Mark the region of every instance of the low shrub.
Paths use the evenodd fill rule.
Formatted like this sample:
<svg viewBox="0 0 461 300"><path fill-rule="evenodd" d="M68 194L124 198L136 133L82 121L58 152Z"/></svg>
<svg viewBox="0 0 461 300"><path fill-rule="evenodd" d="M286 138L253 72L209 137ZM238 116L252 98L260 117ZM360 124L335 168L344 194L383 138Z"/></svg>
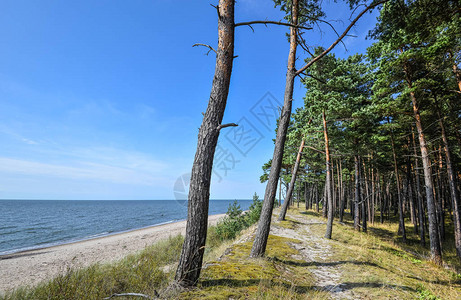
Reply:
<svg viewBox="0 0 461 300"><path fill-rule="evenodd" d="M247 228L258 221L261 213L262 205L262 201L260 201L258 195L255 193L253 197L253 202L250 206L247 212L243 213L239 204L235 201L231 204L229 206L228 210L224 219L220 221L210 233L215 236L221 241L233 239L239 234L242 230Z"/></svg>

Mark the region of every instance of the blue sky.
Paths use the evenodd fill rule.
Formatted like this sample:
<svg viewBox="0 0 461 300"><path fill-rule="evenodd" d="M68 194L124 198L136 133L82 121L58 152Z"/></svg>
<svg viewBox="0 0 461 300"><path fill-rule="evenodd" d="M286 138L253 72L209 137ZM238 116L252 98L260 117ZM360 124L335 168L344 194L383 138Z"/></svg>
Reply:
<svg viewBox="0 0 461 300"><path fill-rule="evenodd" d="M207 104L214 71L214 56L201 47L191 48L194 43L217 44L217 16L209 1L156 0L40 1L5 0L0 2L0 199L174 199L174 191L183 193L175 182L190 172L195 151L198 129ZM239 145L237 128L224 129L220 138L220 157L213 176L211 199L249 199L255 191L262 196L266 185L258 183L262 165L272 157L275 122L268 128L253 114L266 101L281 102L284 88L288 46L285 27L256 25L254 34L248 27L236 28L236 56L224 122L241 122L243 130L250 128L256 136L247 143ZM239 0L236 5L236 21L259 20L280 20L283 16L270 0ZM335 53L342 57L363 51L371 43L363 38L374 25L376 17L375 13L366 15L351 33L356 35L345 40L348 51L339 45ZM328 20L344 20L335 24L340 32L347 25L350 14L345 4L325 1ZM312 46L328 46L336 37L326 26L321 34L318 29L306 33L305 37ZM304 92L298 80L295 91L295 107L301 105ZM298 67L306 55L299 50Z"/></svg>

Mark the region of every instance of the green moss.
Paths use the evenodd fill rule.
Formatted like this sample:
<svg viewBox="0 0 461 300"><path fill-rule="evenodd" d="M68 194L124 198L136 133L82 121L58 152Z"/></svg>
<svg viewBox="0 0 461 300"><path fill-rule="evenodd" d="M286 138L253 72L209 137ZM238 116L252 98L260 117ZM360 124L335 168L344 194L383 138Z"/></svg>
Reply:
<svg viewBox="0 0 461 300"><path fill-rule="evenodd" d="M199 298L208 299L279 299L283 297L290 299L304 299L307 293L319 294L312 290L313 278L306 268L300 266L292 265L295 261L290 257L300 253L290 245L300 243L299 240L272 235L269 235L266 251L267 259L255 259L249 258L252 245L252 241L232 245L219 261L209 262L203 270L197 290L182 293L179 298L184 299L195 299Z"/></svg>
<svg viewBox="0 0 461 300"><path fill-rule="evenodd" d="M290 221L287 217L286 220L277 222L277 226L284 227L282 228L293 229L293 231L296 227L296 225L291 219Z"/></svg>

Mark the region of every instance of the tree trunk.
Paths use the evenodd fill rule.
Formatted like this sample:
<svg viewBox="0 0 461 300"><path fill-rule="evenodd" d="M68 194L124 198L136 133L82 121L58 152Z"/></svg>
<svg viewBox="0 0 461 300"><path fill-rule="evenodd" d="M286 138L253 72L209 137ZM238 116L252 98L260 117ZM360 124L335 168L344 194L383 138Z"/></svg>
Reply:
<svg viewBox="0 0 461 300"><path fill-rule="evenodd" d="M355 158L355 187L354 208L354 229L358 231L360 230L359 214L360 194L361 196L360 187L360 163L359 161L360 159L358 155L355 155L354 160Z"/></svg>
<svg viewBox="0 0 461 300"><path fill-rule="evenodd" d="M412 224L414 225L414 230L415 234L418 234L418 229L416 213L416 206L414 201L412 184L411 173L411 162L410 157L408 157L407 162L407 190L407 196L409 200Z"/></svg>
<svg viewBox="0 0 461 300"><path fill-rule="evenodd" d="M438 171L436 177L437 189L438 193L436 193L436 199L438 199L436 206L438 213L438 220L441 246L442 248L442 243L445 239L445 229L444 202L444 194L445 196L442 174L443 169L442 152L442 148L443 147L439 146L438 167Z"/></svg>
<svg viewBox="0 0 461 300"><path fill-rule="evenodd" d="M371 193L372 197L371 206L369 209L370 215L370 221L372 225L374 225L375 213L375 202L377 198L376 195L378 193L375 193L375 181L374 170L373 166L369 166L371 167Z"/></svg>
<svg viewBox="0 0 461 300"><path fill-rule="evenodd" d="M323 111L322 116L324 131L325 144L326 162L326 198L328 201L328 214L327 227L325 235L325 238L331 239L334 214L334 211L332 189L331 182L332 184L332 176L330 155L329 142L327 125L326 120L325 111Z"/></svg>
<svg viewBox="0 0 461 300"><path fill-rule="evenodd" d="M413 91L411 91L410 95L412 102L415 121L418 133L423 165L425 186L426 192L427 208L429 227L429 231L431 254L431 258L434 263L438 265L442 265L442 254L440 246L440 242L438 232L438 228L435 204L433 190L432 174L428 151L421 121L421 118L416 97ZM408 88L412 88L411 83Z"/></svg>
<svg viewBox="0 0 461 300"><path fill-rule="evenodd" d="M301 192L301 188L299 187L298 186L297 196L297 200L296 198L297 202L297 208L299 208L300 196Z"/></svg>
<svg viewBox="0 0 461 300"><path fill-rule="evenodd" d="M323 205L322 210L322 214L323 218L327 218L327 210L328 206L327 191L328 185L327 187L327 182L325 179L325 182L323 192L323 199L322 203Z"/></svg>
<svg viewBox="0 0 461 300"><path fill-rule="evenodd" d="M458 68L456 64L453 64L453 71L455 75L456 80L458 84L459 91L461 92L461 72Z"/></svg>
<svg viewBox="0 0 461 300"><path fill-rule="evenodd" d="M317 180L315 187L315 192L316 208L316 212L319 213L319 197L318 188L319 190L318 186L319 184Z"/></svg>
<svg viewBox="0 0 461 300"><path fill-rule="evenodd" d="M281 206L282 200L281 201L282 197L282 180L280 176L279 181L279 206Z"/></svg>
<svg viewBox="0 0 461 300"><path fill-rule="evenodd" d="M406 235L404 219L402 203L402 199L400 186L400 182L397 163L395 148L395 144L393 134L391 131L391 139L393 156L394 164L394 168L396 179L397 192L398 200L399 223L399 231L402 235L403 242L406 242Z"/></svg>
<svg viewBox="0 0 461 300"><path fill-rule="evenodd" d="M379 174L378 175L378 195L380 210L380 223L383 224L384 222L384 210L385 204L383 200L383 193L381 187L381 182ZM383 185L384 183L384 176L383 178Z"/></svg>
<svg viewBox="0 0 461 300"><path fill-rule="evenodd" d="M300 162L301 157L305 142L305 141L304 137L301 142L293 170L291 179L288 191L287 192L286 197L280 212L278 219L280 221L285 220L286 213L288 208L289 201L291 201L292 194L295 187L296 178ZM298 198L298 202L299 204L299 200Z"/></svg>
<svg viewBox="0 0 461 300"><path fill-rule="evenodd" d="M447 168L448 178L452 202L455 237L455 245L458 258L461 259L461 212L460 208L461 206L460 199L458 191L456 184L456 174L453 165L451 155L451 150L448 143L448 139L446 135L445 127L443 123L442 119L439 112L439 125L441 129L443 143L445 152Z"/></svg>
<svg viewBox="0 0 461 300"><path fill-rule="evenodd" d="M419 160L417 156L416 144L413 127L412 129L412 135L413 145L415 160L415 174L416 190L418 210L419 227L420 241L422 246L425 246L425 240L424 211L423 198L421 190L420 178L418 170L419 170Z"/></svg>
<svg viewBox="0 0 461 300"><path fill-rule="evenodd" d="M309 198L308 187L308 183L306 182L304 182L304 193L305 209L308 210L309 208Z"/></svg>
<svg viewBox="0 0 461 300"><path fill-rule="evenodd" d="M201 270L207 231L210 184L214 154L218 139L221 125L227 100L234 56L234 0L220 0L218 11L219 15L218 20L218 45L215 72L211 90L209 103L199 130L197 148L192 170L188 199L188 215L185 238L175 277L175 281L182 286L193 286L197 283Z"/></svg>
<svg viewBox="0 0 461 300"><path fill-rule="evenodd" d="M365 162L364 159L362 162L364 175L362 177L364 181L365 185L365 191L364 195L366 200L362 202L362 220L363 218L362 226L363 232L367 232L367 227L368 213L367 213L369 205L370 197L368 182L367 173Z"/></svg>
<svg viewBox="0 0 461 300"><path fill-rule="evenodd" d="M339 169L340 174L339 176L341 180L340 183L340 191L341 189L340 196L340 201L339 220L340 222L344 222L343 221L345 206L345 190L344 186L343 177L342 164L340 159L339 161Z"/></svg>
<svg viewBox="0 0 461 300"><path fill-rule="evenodd" d="M297 28L290 26L290 50L288 58L288 62L285 91L284 96L284 104L278 126L272 163L268 181L265 192L264 200L260 218L255 238L250 255L252 257L261 257L264 255L270 230L270 226L276 190L277 182L281 167L286 136L291 116L293 91L296 72L295 61L296 63L297 37ZM298 13L299 5L298 0L292 0L292 19L291 24L298 25Z"/></svg>

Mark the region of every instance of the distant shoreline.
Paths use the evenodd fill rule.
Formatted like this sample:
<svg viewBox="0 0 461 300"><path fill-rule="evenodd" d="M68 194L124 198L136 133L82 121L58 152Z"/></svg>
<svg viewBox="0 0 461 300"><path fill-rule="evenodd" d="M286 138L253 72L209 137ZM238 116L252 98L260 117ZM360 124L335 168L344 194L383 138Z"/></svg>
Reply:
<svg viewBox="0 0 461 300"><path fill-rule="evenodd" d="M160 223L152 225L145 226L138 228L129 229L115 232L96 234L93 236L84 237L78 239L46 244L35 246L27 247L29 248L16 249L8 251L0 252L0 260L9 258L9 256L13 256L19 254L37 251L50 248L82 242L111 236L130 232L139 230L148 229L154 227L180 222L187 221L183 219L181 220L173 220Z"/></svg>
<svg viewBox="0 0 461 300"><path fill-rule="evenodd" d="M64 274L69 268L82 268L97 263L106 263L118 260L130 254L135 253L154 243L172 236L180 234L185 235L186 220L164 224L160 224L112 234L99 237L36 249L27 250L10 254L0 255L0 293L26 285L35 285L44 280L48 280L60 274ZM209 215L209 225L214 225L226 215L224 214L219 214L215 215Z"/></svg>

